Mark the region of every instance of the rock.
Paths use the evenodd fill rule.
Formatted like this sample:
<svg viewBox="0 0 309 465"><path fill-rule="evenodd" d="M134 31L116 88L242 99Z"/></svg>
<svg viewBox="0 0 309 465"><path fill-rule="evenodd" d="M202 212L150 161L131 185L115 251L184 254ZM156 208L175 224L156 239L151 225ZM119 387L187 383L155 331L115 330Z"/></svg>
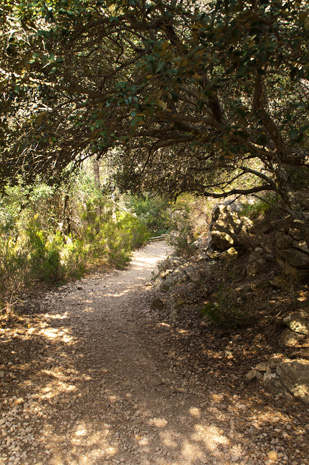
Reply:
<svg viewBox="0 0 309 465"><path fill-rule="evenodd" d="M210 245L215 249L220 250L225 250L235 246L243 245L245 236L246 236L251 223L249 219L241 219L236 211L233 211L232 205L224 204L217 204L212 213L212 219L210 227L211 239Z"/></svg>
<svg viewBox="0 0 309 465"><path fill-rule="evenodd" d="M298 398L307 403L309 403L309 360L299 359L297 360L284 360L277 366L276 371L277 374L281 383L293 396Z"/></svg>
<svg viewBox="0 0 309 465"><path fill-rule="evenodd" d="M246 275L250 277L253 277L263 272L267 269L267 261L263 259L259 259L255 261L250 262L246 268Z"/></svg>
<svg viewBox="0 0 309 465"><path fill-rule="evenodd" d="M309 314L305 312L301 311L302 312L295 312L285 318L284 318L283 322L290 328L290 330L300 334L309 335Z"/></svg>
<svg viewBox="0 0 309 465"><path fill-rule="evenodd" d="M193 266L188 266L184 268L184 270L187 275L192 282L199 282L201 279L201 275L197 268L196 268Z"/></svg>
<svg viewBox="0 0 309 465"><path fill-rule="evenodd" d="M218 260L220 259L222 254L218 251L209 250L208 252L207 250L207 257L212 260Z"/></svg>
<svg viewBox="0 0 309 465"><path fill-rule="evenodd" d="M300 250L299 248L293 247L294 248L289 248L284 250L282 253L286 261L292 266L298 269L309 269L309 256L308 252L304 250Z"/></svg>
<svg viewBox="0 0 309 465"><path fill-rule="evenodd" d="M285 346L290 347L300 346L305 341L306 337L304 334L300 334L295 332L288 329L282 333L280 340L281 344Z"/></svg>
<svg viewBox="0 0 309 465"><path fill-rule="evenodd" d="M230 248L220 254L220 260L227 261L231 260L232 259L237 257L238 256L238 252L237 251L234 247L230 247Z"/></svg>
<svg viewBox="0 0 309 465"><path fill-rule="evenodd" d="M274 369L280 364L281 360L281 359L275 356L274 356L270 358L267 363L269 369L272 370Z"/></svg>
<svg viewBox="0 0 309 465"><path fill-rule="evenodd" d="M175 271L167 270L170 272L163 274L165 275L160 275L159 285L159 289L166 292L167 291L173 286L177 284L182 283L188 280L188 276L184 271L180 269L173 270Z"/></svg>
<svg viewBox="0 0 309 465"><path fill-rule="evenodd" d="M268 367L268 363L266 362L262 362L260 363L257 365L256 365L255 369L259 371L266 372Z"/></svg>
<svg viewBox="0 0 309 465"><path fill-rule="evenodd" d="M293 396L309 404L309 361L304 359L293 360L289 359L281 360L277 358L271 358L267 364L268 366L263 378L263 381L266 386L277 393L281 393L289 396Z"/></svg>
<svg viewBox="0 0 309 465"><path fill-rule="evenodd" d="M278 459L278 455L276 451L270 451L269 453L268 451L268 455L267 453L269 459L273 461L276 461Z"/></svg>
<svg viewBox="0 0 309 465"><path fill-rule="evenodd" d="M287 289L290 287L290 283L286 276L282 275L278 275L274 277L270 283L274 288L281 289Z"/></svg>
<svg viewBox="0 0 309 465"><path fill-rule="evenodd" d="M248 382L249 382L257 378L258 376L258 371L255 369L250 370L248 373L247 373L245 377Z"/></svg>
<svg viewBox="0 0 309 465"><path fill-rule="evenodd" d="M214 230L213 232L212 230L212 243L214 247L220 250L224 250L229 248L235 244L235 242L231 235L227 233L228 232Z"/></svg>
<svg viewBox="0 0 309 465"><path fill-rule="evenodd" d="M266 253L262 248L258 247L251 253L248 260L248 264L246 268L246 272L247 276L253 277L263 272L267 269L267 266L268 262L266 258Z"/></svg>
<svg viewBox="0 0 309 465"><path fill-rule="evenodd" d="M306 226L297 220L294 220L289 216L275 224L276 231L276 253L278 262L289 275L295 280L307 280L309 273L309 253L308 246L305 239L306 233Z"/></svg>

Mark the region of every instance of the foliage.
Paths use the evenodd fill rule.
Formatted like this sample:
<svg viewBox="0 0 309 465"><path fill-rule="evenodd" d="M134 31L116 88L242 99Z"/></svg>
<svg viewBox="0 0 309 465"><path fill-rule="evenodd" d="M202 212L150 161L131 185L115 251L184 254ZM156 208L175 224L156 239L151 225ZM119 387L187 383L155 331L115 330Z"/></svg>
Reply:
<svg viewBox="0 0 309 465"><path fill-rule="evenodd" d="M193 225L192 218L190 215L192 204L193 196L182 194L184 195L179 196L175 203L174 203L171 215L171 231L169 235L169 239L171 244L175 247L175 252L179 255L191 256L194 252L194 248L192 245L194 238Z"/></svg>
<svg viewBox="0 0 309 465"><path fill-rule="evenodd" d="M181 255L191 256L196 250L194 243L196 239L206 239L208 234L211 215L215 202L208 199L190 194L181 194L172 205L170 220L171 230L169 236L170 243L175 247L175 252Z"/></svg>
<svg viewBox="0 0 309 465"><path fill-rule="evenodd" d="M212 295L212 300L206 303L201 313L214 323L223 326L234 328L245 325L252 316L247 314L247 308L245 308L243 303L238 302L233 289L227 287L223 285L218 288L216 293Z"/></svg>
<svg viewBox="0 0 309 465"><path fill-rule="evenodd" d="M90 155L103 156L114 146L113 158L118 185L140 191L156 190L168 195L190 192L221 197L229 192L242 194L270 190L277 191L289 201L290 195L286 169L290 166L308 165L308 39L309 19L305 0L245 1L232 0L203 2L175 0L132 1L108 0L36 0L28 1L5 1L2 11L1 60L2 64L0 90L3 103L1 117L3 121L0 176L4 183L20 172L30 182L38 172L54 182L69 166L72 170ZM233 180L239 180L251 174L251 184L243 188L230 187Z"/></svg>
<svg viewBox="0 0 309 465"><path fill-rule="evenodd" d="M113 202L102 197L98 202L89 202L86 207L86 211L82 216L84 223L82 234L87 244L87 254L95 260L105 257L106 261L120 268L126 265L130 258L132 249L142 246L148 240L150 235L145 225L137 218L128 212L118 210L117 206ZM101 209L98 214L98 207Z"/></svg>
<svg viewBox="0 0 309 465"><path fill-rule="evenodd" d="M148 229L138 218L129 212L121 210L119 205L96 190L93 180L84 171L70 186L66 184L56 189L38 181L30 188L20 184L6 187L5 195L0 200L0 310L11 304L24 287L36 281L42 281L50 283L61 282L73 277L78 279L89 267L103 264L107 264L121 268L127 264L134 248L142 246L150 236Z"/></svg>
<svg viewBox="0 0 309 465"><path fill-rule="evenodd" d="M248 203L244 204L244 205L240 213L240 214L248 217L252 220L256 218L260 215L265 215L265 213L271 209L275 205L278 200L277 196L272 193L267 194L262 197L256 198L252 203Z"/></svg>
<svg viewBox="0 0 309 465"><path fill-rule="evenodd" d="M139 195L128 196L128 203L133 212L135 213L138 218L147 228L151 232L152 236L158 236L162 234L166 234L170 228L171 224L170 218L171 208L171 203L161 197L144 194L143 196Z"/></svg>

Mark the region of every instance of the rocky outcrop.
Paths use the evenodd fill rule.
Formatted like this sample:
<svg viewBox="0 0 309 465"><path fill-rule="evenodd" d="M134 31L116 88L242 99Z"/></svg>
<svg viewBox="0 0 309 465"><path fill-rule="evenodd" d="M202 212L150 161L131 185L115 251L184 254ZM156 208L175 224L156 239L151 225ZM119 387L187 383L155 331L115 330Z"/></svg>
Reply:
<svg viewBox="0 0 309 465"><path fill-rule="evenodd" d="M284 318L283 322L288 326L290 330L295 332L301 334L309 336L309 315L307 312L303 311L298 311L300 312L295 312L291 314Z"/></svg>
<svg viewBox="0 0 309 465"><path fill-rule="evenodd" d="M309 317L308 313L304 311L294 312L283 319L283 323L289 328L282 333L281 338L281 344L288 347L309 347Z"/></svg>
<svg viewBox="0 0 309 465"><path fill-rule="evenodd" d="M246 267L246 275L249 277L253 277L263 272L268 268L269 262L273 261L273 257L262 248L261 247L257 247L250 255L248 261L248 263Z"/></svg>
<svg viewBox="0 0 309 465"><path fill-rule="evenodd" d="M263 382L267 387L276 392L280 392L286 395L291 395L300 400L306 403L309 403L309 361L304 359L291 360L287 358L280 361L279 360L273 369L269 363L263 377Z"/></svg>
<svg viewBox="0 0 309 465"><path fill-rule="evenodd" d="M284 360L278 365L276 369L276 373L284 389L289 393L303 401L309 404L309 360L299 359L297 360Z"/></svg>
<svg viewBox="0 0 309 465"><path fill-rule="evenodd" d="M305 239L304 230L299 221L291 218L292 217L288 217L284 220L274 224L276 231L275 239L276 241L276 252L277 260L284 270L296 280L305 280L309 279L309 250Z"/></svg>
<svg viewBox="0 0 309 465"><path fill-rule="evenodd" d="M256 379L262 380L266 387L276 392L280 392L286 395L291 395L301 400L306 403L309 403L309 360L301 358L294 359L286 358L282 356L282 358L276 357L272 357L266 362L260 363L246 375L246 380L249 381ZM281 334L281 344L287 347L309 347L309 317L308 313L304 311L293 312L282 320L289 327Z"/></svg>
<svg viewBox="0 0 309 465"><path fill-rule="evenodd" d="M266 362L259 363L256 367L248 372L245 379L249 382L255 379L261 380L266 387L277 394L280 393L288 396L292 396L308 404L309 404L309 360L303 359L292 360L288 358L279 359L281 358L272 357Z"/></svg>
<svg viewBox="0 0 309 465"><path fill-rule="evenodd" d="M208 273L207 263L209 260L208 256L201 252L201 255L198 254L190 258L183 259L178 257L170 257L164 264L164 269L161 270L155 278L155 287L164 292L168 291L171 287L188 282L198 283L205 278Z"/></svg>
<svg viewBox="0 0 309 465"><path fill-rule="evenodd" d="M211 237L210 246L216 250L223 251L233 247L238 247L245 244L248 231L252 224L248 218L240 217L237 211L233 208L232 204L217 204L214 209L212 215L212 219L210 227L210 233Z"/></svg>

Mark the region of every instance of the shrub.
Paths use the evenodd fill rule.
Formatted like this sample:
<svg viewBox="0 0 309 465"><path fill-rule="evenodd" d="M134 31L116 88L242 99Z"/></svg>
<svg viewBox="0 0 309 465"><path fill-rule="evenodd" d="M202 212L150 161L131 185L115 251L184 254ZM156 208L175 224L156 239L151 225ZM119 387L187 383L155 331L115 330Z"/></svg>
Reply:
<svg viewBox="0 0 309 465"><path fill-rule="evenodd" d="M7 186L6 193L0 200L0 309L4 308L26 286L35 280L55 283L64 281L72 277L81 277L89 267L105 263L122 268L129 262L133 248L142 246L149 238L151 234L145 223L132 212L105 196L95 188L93 181L83 173L72 185L61 186L56 190L39 182L30 189L21 185Z"/></svg>
<svg viewBox="0 0 309 465"><path fill-rule="evenodd" d="M171 226L170 219L171 204L164 198L156 196L150 196L146 194L143 196L137 196L137 195L128 197L127 202L129 207L137 217L145 226L150 232L152 236L157 236L165 234L169 231Z"/></svg>
<svg viewBox="0 0 309 465"><path fill-rule="evenodd" d="M245 325L250 319L250 315L248 315L247 310L242 303L239 303L233 289L221 286L213 296L211 301L207 302L201 312L203 316L205 316L212 322L221 326L227 326L233 328Z"/></svg>
<svg viewBox="0 0 309 465"><path fill-rule="evenodd" d="M258 216L263 215L273 207L277 203L278 199L277 195L273 193L268 193L262 198L256 198L254 202L249 204L244 205L240 213L240 215L246 216L252 220L257 218Z"/></svg>

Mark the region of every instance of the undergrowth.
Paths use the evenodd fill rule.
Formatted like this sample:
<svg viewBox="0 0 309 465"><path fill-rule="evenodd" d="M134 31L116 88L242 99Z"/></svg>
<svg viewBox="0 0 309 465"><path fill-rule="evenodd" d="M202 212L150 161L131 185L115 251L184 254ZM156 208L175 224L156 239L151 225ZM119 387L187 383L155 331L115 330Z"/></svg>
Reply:
<svg viewBox="0 0 309 465"><path fill-rule="evenodd" d="M149 222L155 225L156 221L149 217L145 222L145 215L140 218L136 212L139 206L139 201L136 197L129 208L124 200L117 202L99 192L90 176L84 173L72 180L71 185L66 185L56 188L48 186L40 182L30 188L20 184L16 186L7 186L4 196L0 198L0 312L5 313L10 312L18 295L34 282L61 283L73 278L79 278L90 268L101 265L107 265L118 268L124 268L130 260L132 250L145 244L156 230L148 227ZM152 211L159 211L161 205L157 200L157 207ZM163 219L156 223L162 226ZM141 210L146 209L143 203Z"/></svg>

